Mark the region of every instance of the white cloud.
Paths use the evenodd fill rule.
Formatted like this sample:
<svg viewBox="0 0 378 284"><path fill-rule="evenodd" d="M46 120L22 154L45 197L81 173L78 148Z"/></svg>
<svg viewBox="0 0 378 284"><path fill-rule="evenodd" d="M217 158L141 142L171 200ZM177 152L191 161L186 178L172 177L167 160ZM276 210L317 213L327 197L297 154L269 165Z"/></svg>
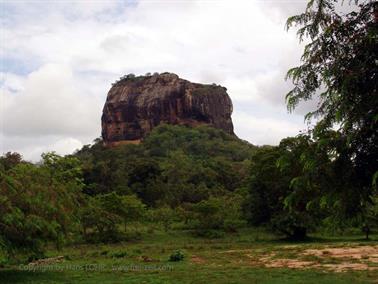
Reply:
<svg viewBox="0 0 378 284"><path fill-rule="evenodd" d="M1 88L5 93L5 91L10 92L19 92L23 90L23 89L25 78L16 74L0 72L0 84Z"/></svg>
<svg viewBox="0 0 378 284"><path fill-rule="evenodd" d="M77 149L80 149L84 144L88 144L92 141L88 139L86 143L72 137L54 136L37 136L33 137L15 136L5 136L0 133L0 155L1 155L9 151L13 152L17 152L22 154L24 159L28 161L40 161L42 153L54 151L60 155L64 155L72 153Z"/></svg>
<svg viewBox="0 0 378 284"><path fill-rule="evenodd" d="M33 72L26 77L25 82L21 90L14 92L5 92L2 94L5 106L2 110L2 117L6 122L2 127L2 132L6 135L31 136L40 135L64 135L87 136L99 131L99 120L101 102L94 97L81 93L81 89L74 77L71 69L65 65L48 64Z"/></svg>
<svg viewBox="0 0 378 284"><path fill-rule="evenodd" d="M52 143L48 145L45 140L42 145L35 145L29 148L23 149L19 152L25 152L23 159L30 161L37 161L41 159L41 154L48 152L55 152L59 155L65 155L73 153L74 151L82 148L83 144L79 140L72 138L63 138Z"/></svg>
<svg viewBox="0 0 378 284"><path fill-rule="evenodd" d="M272 145L278 145L281 139L285 138L289 136L295 136L305 129L304 125L298 121L297 122L293 122L272 117L259 117L252 114L242 112L238 112L233 115L233 120L235 124L235 131L238 136L244 139L249 141L253 144L258 145L263 145L267 144Z"/></svg>
<svg viewBox="0 0 378 284"><path fill-rule="evenodd" d="M44 152L49 151L54 151L58 154L63 155L71 153L76 150L81 148L84 145L79 140L72 138L65 138L57 141L52 144L47 146Z"/></svg>
<svg viewBox="0 0 378 284"><path fill-rule="evenodd" d="M10 142L19 136L20 143L31 143L30 147L17 147L26 151L39 152L52 146L60 147L57 141L64 141L62 148L69 149L73 144L71 138L84 144L99 136L101 112L110 83L127 73L142 74L148 72L175 72L181 77L197 82L221 84L225 86L234 102L234 123L239 136L258 144L274 143L284 136L296 134L303 120L286 114L284 97L291 85L283 80L287 69L298 64L301 51L294 32L288 33L283 29L286 17L304 8L304 1L239 1L79 1L50 3L7 2L9 10L5 19L0 20L1 27L0 58L13 60L33 67L33 71L25 75L7 67L5 62L0 81L2 133L5 140L3 151L12 150ZM278 119L277 113L271 113L272 109L282 109ZM272 130L265 131L262 125ZM47 140L43 146L43 136Z"/></svg>

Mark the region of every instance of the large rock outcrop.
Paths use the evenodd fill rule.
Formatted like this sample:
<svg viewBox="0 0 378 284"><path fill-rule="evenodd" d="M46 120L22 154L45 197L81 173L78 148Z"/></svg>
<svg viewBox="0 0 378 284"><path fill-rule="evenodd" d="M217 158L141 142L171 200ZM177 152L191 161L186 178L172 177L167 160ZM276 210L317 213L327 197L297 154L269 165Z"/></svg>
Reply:
<svg viewBox="0 0 378 284"><path fill-rule="evenodd" d="M208 85L193 83L180 78L176 75L171 73L164 73L141 77L128 76L114 84L108 93L102 116L102 136L106 145L116 145L123 142L138 142L156 126L162 123L194 126L202 124L207 124L233 135L233 126L231 118L232 108L232 102L224 87L216 85Z"/></svg>

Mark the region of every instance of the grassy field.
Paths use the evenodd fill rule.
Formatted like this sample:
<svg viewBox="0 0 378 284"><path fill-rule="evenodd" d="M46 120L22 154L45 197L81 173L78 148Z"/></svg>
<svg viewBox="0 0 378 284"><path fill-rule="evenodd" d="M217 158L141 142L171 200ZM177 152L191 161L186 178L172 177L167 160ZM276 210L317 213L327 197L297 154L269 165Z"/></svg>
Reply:
<svg viewBox="0 0 378 284"><path fill-rule="evenodd" d="M17 264L3 264L0 270L0 283L192 283L347 283L376 283L378 278L378 236L373 236L372 241L363 241L360 235L338 238L314 238L304 243L294 243L282 241L260 230L245 229L236 234L231 234L219 239L204 239L193 237L187 232L181 231L145 233L142 240L111 245L79 245L65 248L61 251L49 250L47 255L50 259L34 263L33 265ZM178 249L185 254L184 260L179 262L169 262L169 256Z"/></svg>

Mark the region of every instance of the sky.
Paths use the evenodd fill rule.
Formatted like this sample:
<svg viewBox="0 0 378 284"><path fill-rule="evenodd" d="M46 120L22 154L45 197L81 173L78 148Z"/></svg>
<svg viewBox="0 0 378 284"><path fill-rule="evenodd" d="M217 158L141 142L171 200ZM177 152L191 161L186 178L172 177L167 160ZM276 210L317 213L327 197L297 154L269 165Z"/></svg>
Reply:
<svg viewBox="0 0 378 284"><path fill-rule="evenodd" d="M307 1L263 0L259 1L247 0L200 0L165 0L105 1L93 0L71 1L8 1L0 0L0 154L10 151L18 151L27 160L38 161L42 152L55 151L59 154L69 154L101 136L101 113L111 84L123 75L130 73L142 75L148 72L172 72L187 80L202 83L215 83L226 87L234 105L233 122L237 136L256 145L270 144L275 146L283 138L296 135L307 127L303 115L316 107L315 101L300 105L294 113L287 113L284 96L293 86L285 80L286 70L299 64L303 48L299 43L294 30L286 32L285 21L290 16L304 11Z"/></svg>

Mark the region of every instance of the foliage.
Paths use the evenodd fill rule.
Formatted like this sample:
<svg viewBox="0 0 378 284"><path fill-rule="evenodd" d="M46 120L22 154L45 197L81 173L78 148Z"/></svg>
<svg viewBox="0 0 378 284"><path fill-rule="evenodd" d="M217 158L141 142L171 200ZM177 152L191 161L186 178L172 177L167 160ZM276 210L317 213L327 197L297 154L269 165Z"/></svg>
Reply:
<svg viewBox="0 0 378 284"><path fill-rule="evenodd" d="M151 207L163 206L176 207L183 203L194 203L207 199L212 195L222 195L227 192L233 192L244 185L248 177L249 160L256 147L229 135L219 130L208 127L189 128L181 126L163 125L154 129L140 145L126 145L115 148L105 148L100 141L91 146L85 146L74 155L82 161L85 182L86 186L84 192L91 195L103 194L115 191L118 195L135 194L147 205Z"/></svg>
<svg viewBox="0 0 378 284"><path fill-rule="evenodd" d="M6 154L0 157L0 169L7 171L17 165L23 162L22 160L22 156L19 153L15 152L7 152Z"/></svg>
<svg viewBox="0 0 378 284"><path fill-rule="evenodd" d="M276 147L262 147L253 155L250 170L250 177L248 185L248 194L243 203L243 209L244 215L250 224L257 226L269 223L272 216L277 212L282 212L283 200L287 192L290 179L289 177L282 175L276 163L280 156L280 150Z"/></svg>
<svg viewBox="0 0 378 284"><path fill-rule="evenodd" d="M308 136L300 136L296 138L289 138L283 139L278 147L269 147L261 148L255 155L252 160L249 193L243 204L244 213L249 222L254 225L267 225L276 231L293 239L304 239L308 230L313 228L319 219L320 211L318 207L314 205L317 197L303 174L303 167L301 158L304 150L310 148L310 141L307 140Z"/></svg>
<svg viewBox="0 0 378 284"><path fill-rule="evenodd" d="M320 188L321 205L332 208L333 217L340 222L350 219L362 213L377 191L374 185L374 177L377 172L378 148L378 122L377 115L378 111L377 82L377 40L378 22L373 20L372 6L373 2L365 1L360 4L355 11L345 15L341 15L336 12L334 0L310 1L305 12L299 15L289 18L286 27L299 26L298 34L301 41L306 38L310 41L305 47L302 57L302 65L289 70L287 76L293 80L294 88L286 96L289 110L293 110L299 102L309 100L318 94L319 100L318 108L314 111L307 114L306 119L318 118L316 126L310 133L316 143L316 151L321 150L328 160L329 170L334 173L328 184L311 181L307 177L317 172L311 164L320 156L313 159L306 155L301 158L310 166L304 171L312 189ZM301 176L298 181L303 180Z"/></svg>
<svg viewBox="0 0 378 284"><path fill-rule="evenodd" d="M42 165L38 166L28 163L19 163L6 171L0 170L0 245L11 256L18 251L41 253L47 241L54 241L58 247L68 237L69 233L74 231L77 223L77 211L80 201L80 194L83 186L81 178L80 161L73 157L61 157L53 153L48 153L43 155Z"/></svg>
<svg viewBox="0 0 378 284"><path fill-rule="evenodd" d="M105 242L114 242L119 241L123 238L119 230L119 226L123 223L124 231L126 232L127 225L141 219L144 215L145 205L135 196L121 196L114 192L106 194L98 195L94 197L89 197L86 206L83 206L80 213L84 236L87 241L98 242L98 241Z"/></svg>
<svg viewBox="0 0 378 284"><path fill-rule="evenodd" d="M150 210L151 214L151 220L154 222L162 224L166 232L169 230L173 222L177 220L177 210L173 210L173 209L167 206L163 206L165 207L161 207L154 209Z"/></svg>
<svg viewBox="0 0 378 284"><path fill-rule="evenodd" d="M98 197L89 197L85 206L82 207L80 213L80 219L83 230L84 237L86 241L91 242L115 242L121 240L121 234L119 233L118 224L122 223L122 218L111 210L107 210L106 206L107 202L108 196L103 196L99 195Z"/></svg>
<svg viewBox="0 0 378 284"><path fill-rule="evenodd" d="M369 240L369 235L373 233L374 231L378 229L378 199L377 195L371 204L370 202L365 206L364 207L364 211L359 217L361 218L357 218L359 224L362 224L361 229L364 234L365 234L367 240L368 238Z"/></svg>
<svg viewBox="0 0 378 284"><path fill-rule="evenodd" d="M192 205L191 211L193 212L191 219L197 235L202 236L214 236L214 230L220 230L232 232L235 232L243 223L241 211L241 202L242 204L241 196L237 195L230 195L232 196L212 197L208 199Z"/></svg>
<svg viewBox="0 0 378 284"><path fill-rule="evenodd" d="M185 255L184 254L184 253L179 250L176 251L170 255L169 260L170 261L176 262L184 260Z"/></svg>

